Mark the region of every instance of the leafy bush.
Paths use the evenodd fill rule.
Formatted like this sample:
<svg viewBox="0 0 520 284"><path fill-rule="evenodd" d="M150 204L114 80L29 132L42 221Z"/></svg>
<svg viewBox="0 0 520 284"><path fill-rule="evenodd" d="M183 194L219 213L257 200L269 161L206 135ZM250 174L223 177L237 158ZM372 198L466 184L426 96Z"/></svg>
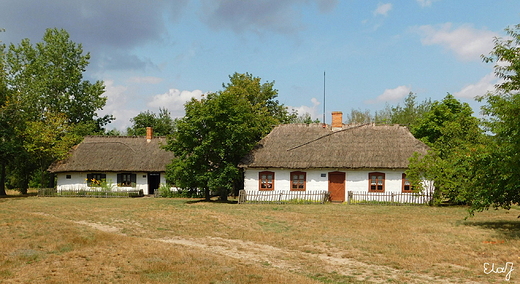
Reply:
<svg viewBox="0 0 520 284"><path fill-rule="evenodd" d="M202 192L201 192L197 189L176 189L172 190L169 186L165 185L161 185L159 189L158 189L160 198L161 197L172 198L198 198L203 196Z"/></svg>

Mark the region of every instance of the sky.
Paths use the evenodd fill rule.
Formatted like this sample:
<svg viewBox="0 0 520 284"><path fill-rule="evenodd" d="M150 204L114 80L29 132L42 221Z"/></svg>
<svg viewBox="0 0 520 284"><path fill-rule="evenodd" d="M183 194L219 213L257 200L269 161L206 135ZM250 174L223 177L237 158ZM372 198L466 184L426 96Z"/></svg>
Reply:
<svg viewBox="0 0 520 284"><path fill-rule="evenodd" d="M47 27L65 29L75 43L81 43L85 52L90 52L91 60L83 78L92 82L100 80L105 83L107 103L99 115L111 114L117 119L106 128L124 130L131 125L130 119L143 111L159 112L159 108L167 108L174 117L183 117L184 103L194 97L199 98L206 93L221 91L233 73L249 73L265 82L274 82L281 103L301 114L308 113L314 118L322 119L325 110L325 122L330 124L332 111L342 111L345 117L352 109L376 111L402 103L410 92L415 93L418 101L442 99L449 93L472 106L478 116L480 104L473 98L486 94L498 82L493 73L493 64L483 62L481 58L492 50L494 37L507 37L504 29L520 23L520 0L396 0L384 1L356 0L131 0L0 0L0 35L0 42L17 44L27 37L34 43L40 42Z"/></svg>

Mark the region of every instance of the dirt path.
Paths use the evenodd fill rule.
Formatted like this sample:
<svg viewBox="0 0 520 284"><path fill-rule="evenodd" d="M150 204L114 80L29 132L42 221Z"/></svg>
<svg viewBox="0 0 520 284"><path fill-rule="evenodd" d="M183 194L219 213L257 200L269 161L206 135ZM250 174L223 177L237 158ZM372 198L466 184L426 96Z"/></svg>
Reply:
<svg viewBox="0 0 520 284"><path fill-rule="evenodd" d="M267 245L246 241L231 239L226 239L217 237L191 238L172 237L159 239L141 238L143 239L185 246L190 248L203 250L203 251L238 259L245 263L258 264L268 266L286 271L292 271L305 274L309 264L323 268L323 273L335 273L347 276L359 281L365 281L371 283L386 283L390 281L401 283L479 283L477 282L471 282L464 279L450 279L422 274L408 272L385 266L372 265L336 255L332 252L325 254L319 254L279 248ZM123 235L120 228L113 226L83 221L75 221L76 224L88 226L101 231L114 234Z"/></svg>

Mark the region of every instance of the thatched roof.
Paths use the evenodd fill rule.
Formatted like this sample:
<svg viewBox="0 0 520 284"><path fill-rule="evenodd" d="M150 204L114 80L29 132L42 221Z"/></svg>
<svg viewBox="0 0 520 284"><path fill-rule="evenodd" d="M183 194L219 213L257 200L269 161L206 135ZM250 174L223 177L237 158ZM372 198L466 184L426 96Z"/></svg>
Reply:
<svg viewBox="0 0 520 284"><path fill-rule="evenodd" d="M414 138L406 127L395 125L377 125L369 124L353 126L344 125L342 130L333 131L330 127L324 127L320 124L288 124L278 126L262 140L258 144L256 148L242 161L241 168L280 168L297 169L320 168L348 168L353 169L370 168L403 169L408 167L408 158L412 156L415 151L425 155L428 148L424 143Z"/></svg>
<svg viewBox="0 0 520 284"><path fill-rule="evenodd" d="M153 137L149 143L145 137L109 136L86 136L82 142L72 148L67 158L61 161L56 162L49 167L49 172L135 172L139 171L144 172L160 172L165 171L166 165L170 163L173 158L173 153L162 149L160 146L166 143L166 137Z"/></svg>

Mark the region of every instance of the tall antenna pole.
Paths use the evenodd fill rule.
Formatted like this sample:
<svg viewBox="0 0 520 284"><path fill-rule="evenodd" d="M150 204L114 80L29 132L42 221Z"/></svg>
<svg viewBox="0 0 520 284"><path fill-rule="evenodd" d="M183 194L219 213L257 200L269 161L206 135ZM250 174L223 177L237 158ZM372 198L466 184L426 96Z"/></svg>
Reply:
<svg viewBox="0 0 520 284"><path fill-rule="evenodd" d="M325 111L326 112L326 102L325 98L326 100L325 93L326 95L325 88L326 78L325 76L326 74L324 70L323 89L323 120L322 120L324 125L326 123L325 119L326 115Z"/></svg>

